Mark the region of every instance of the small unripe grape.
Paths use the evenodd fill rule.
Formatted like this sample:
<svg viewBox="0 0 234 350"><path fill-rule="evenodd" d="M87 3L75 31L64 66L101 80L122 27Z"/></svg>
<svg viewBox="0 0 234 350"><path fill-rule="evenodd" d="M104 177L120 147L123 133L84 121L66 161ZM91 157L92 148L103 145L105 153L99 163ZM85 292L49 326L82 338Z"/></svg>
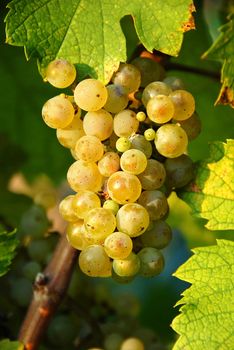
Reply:
<svg viewBox="0 0 234 350"><path fill-rule="evenodd" d="M103 108L109 112L114 113L118 113L124 109L125 109L128 104L128 98L126 94L124 93L124 89L122 86L114 84L112 84L105 87L107 88L108 96L107 100Z"/></svg>
<svg viewBox="0 0 234 350"><path fill-rule="evenodd" d="M153 141L155 139L155 135L156 133L154 129L150 128L146 130L145 129L144 136L147 141Z"/></svg>
<svg viewBox="0 0 234 350"><path fill-rule="evenodd" d="M113 200L109 200L111 199L107 200L103 203L103 208L108 209L112 211L114 215L116 215L119 209L119 204Z"/></svg>
<svg viewBox="0 0 234 350"><path fill-rule="evenodd" d="M129 138L124 137L120 137L116 142L116 147L117 151L121 152L122 153L130 149L131 145L131 140L130 142Z"/></svg>
<svg viewBox="0 0 234 350"><path fill-rule="evenodd" d="M134 65L128 64L122 63L124 64L120 64L118 71L115 73L112 79L113 83L121 86L125 89L126 93L130 93L138 90L140 86L141 79L141 75L139 70Z"/></svg>
<svg viewBox="0 0 234 350"><path fill-rule="evenodd" d="M73 222L78 220L78 217L74 210L72 203L73 203L74 195L70 195L66 197L60 202L59 209L59 211L64 220L65 220L69 222Z"/></svg>
<svg viewBox="0 0 234 350"><path fill-rule="evenodd" d="M139 122L143 122L146 118L146 114L142 111L141 111L137 113L136 116L136 117Z"/></svg>
<svg viewBox="0 0 234 350"><path fill-rule="evenodd" d="M91 245L86 248L80 253L79 258L79 265L82 272L89 276L94 277L107 277L111 276L111 271L112 265L110 259L107 255L104 249L101 245Z"/></svg>
<svg viewBox="0 0 234 350"><path fill-rule="evenodd" d="M45 123L50 127L55 129L60 128L64 128L68 126L72 121L73 120L75 111L72 104L67 98L62 95L60 95L52 98L47 101L44 105L42 109L42 116Z"/></svg>
<svg viewBox="0 0 234 350"><path fill-rule="evenodd" d="M154 248L148 247L146 247L141 250L138 254L141 264L140 270L140 274L145 277L152 277L157 275L161 273L164 267L164 259L162 253L158 250Z"/></svg>
<svg viewBox="0 0 234 350"><path fill-rule="evenodd" d="M143 344L141 340L137 338L127 338L122 344L120 348L120 350L145 350L144 344Z"/></svg>
<svg viewBox="0 0 234 350"><path fill-rule="evenodd" d="M110 137L113 131L113 119L111 114L103 109L99 109L101 110L86 113L86 114L83 120L83 127L86 134L91 136L95 136L101 140L101 141L105 140Z"/></svg>
<svg viewBox="0 0 234 350"><path fill-rule="evenodd" d="M71 85L74 81L76 77L76 71L75 66L66 60L62 59L57 59L51 62L50 62L46 69L46 73L45 80L49 82L49 83L57 88L65 88Z"/></svg>
<svg viewBox="0 0 234 350"><path fill-rule="evenodd" d="M183 90L175 90L169 95L174 105L174 112L173 119L178 120L185 120L192 116L195 110L195 102L194 98L190 92Z"/></svg>
<svg viewBox="0 0 234 350"><path fill-rule="evenodd" d="M114 120L114 130L115 134L119 137L128 137L132 135L137 132L139 126L139 122L136 118L136 113L131 110L127 109L126 109L115 115Z"/></svg>
<svg viewBox="0 0 234 350"><path fill-rule="evenodd" d="M114 259L113 262L113 268L116 274L122 277L127 277L134 276L139 272L140 268L140 261L138 257L135 253L132 252L127 258L123 259Z"/></svg>
<svg viewBox="0 0 234 350"><path fill-rule="evenodd" d="M169 97L165 95L158 95L152 98L151 98L147 104L147 114L150 119L151 120L156 123L161 124L165 123L172 119L172 118L174 114L174 107L173 103Z"/></svg>
<svg viewBox="0 0 234 350"><path fill-rule="evenodd" d="M86 79L82 81L76 86L74 93L74 98L77 105L82 109L86 111L97 111L102 108L105 104L107 100L108 95L107 90L104 84L101 82L95 79Z"/></svg>
<svg viewBox="0 0 234 350"><path fill-rule="evenodd" d="M80 138L77 142L75 146L75 153L78 159L80 159L87 162L96 162L102 158L104 152L104 148L102 143L101 143L100 139L95 136L85 135Z"/></svg>

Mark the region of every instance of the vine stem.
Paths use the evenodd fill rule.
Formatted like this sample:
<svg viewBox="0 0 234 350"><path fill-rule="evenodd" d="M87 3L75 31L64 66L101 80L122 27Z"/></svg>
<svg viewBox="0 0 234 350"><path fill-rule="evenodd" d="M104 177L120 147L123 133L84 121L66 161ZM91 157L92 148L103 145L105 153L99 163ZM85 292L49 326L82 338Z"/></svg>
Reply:
<svg viewBox="0 0 234 350"><path fill-rule="evenodd" d="M67 241L65 233L63 234L60 239L54 252L53 257L43 273L39 274L35 279L33 297L24 320L21 327L18 338L24 345L25 350L37 350L41 340L48 326L50 320L60 303L66 291L69 284L74 265L77 259L78 253Z"/></svg>

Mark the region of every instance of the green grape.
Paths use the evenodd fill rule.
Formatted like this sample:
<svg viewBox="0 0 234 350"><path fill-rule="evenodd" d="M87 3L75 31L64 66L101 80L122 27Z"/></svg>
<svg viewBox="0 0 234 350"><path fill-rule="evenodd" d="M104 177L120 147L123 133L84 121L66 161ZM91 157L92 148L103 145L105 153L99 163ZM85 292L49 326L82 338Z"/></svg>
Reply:
<svg viewBox="0 0 234 350"><path fill-rule="evenodd" d="M41 238L48 230L51 224L47 217L45 209L41 206L37 205L33 205L22 215L21 219L19 231L19 234L23 236L29 236L35 239Z"/></svg>
<svg viewBox="0 0 234 350"><path fill-rule="evenodd" d="M136 116L137 120L140 122L141 122L145 121L146 117L146 114L142 111L141 111L137 113Z"/></svg>
<svg viewBox="0 0 234 350"><path fill-rule="evenodd" d="M35 278L37 274L41 271L42 267L41 266L38 262L33 261L29 261L31 262L28 262L24 265L22 270L23 276L30 280L30 281L34 281Z"/></svg>
<svg viewBox="0 0 234 350"><path fill-rule="evenodd" d="M101 82L95 79L86 79L82 81L76 86L74 93L74 98L77 105L82 109L86 111L97 111L101 109L105 104L107 100L108 95L107 90L104 84Z"/></svg>
<svg viewBox="0 0 234 350"><path fill-rule="evenodd" d="M131 145L131 140L130 142L129 138L123 137L121 137L117 139L116 143L116 147L117 151L121 152L121 153L126 151L130 149Z"/></svg>
<svg viewBox="0 0 234 350"><path fill-rule="evenodd" d="M104 346L105 350L119 350L120 346L123 341L123 336L121 334L115 333L111 333L107 335L106 336L104 342Z"/></svg>
<svg viewBox="0 0 234 350"><path fill-rule="evenodd" d="M119 204L133 203L134 202L138 199L141 193L141 189L142 189L140 181L135 175L129 174L122 171L118 171L110 176L107 182L107 191L110 197Z"/></svg>
<svg viewBox="0 0 234 350"><path fill-rule="evenodd" d="M166 170L167 176L166 184L171 188L180 188L186 185L193 179L194 175L194 164L188 155L181 155L180 157L171 159L167 159L164 164Z"/></svg>
<svg viewBox="0 0 234 350"><path fill-rule="evenodd" d="M101 204L100 199L97 194L91 191L84 190L80 190L77 194L73 196L72 205L72 207L77 217L81 219L84 219L87 215L91 209L97 208L101 207Z"/></svg>
<svg viewBox="0 0 234 350"><path fill-rule="evenodd" d="M140 235L147 230L147 229L149 225L149 215L147 211L142 205L135 203L130 203L122 206L119 210L116 217L117 227L117 229L121 232L125 233L131 237L136 237Z"/></svg>
<svg viewBox="0 0 234 350"><path fill-rule="evenodd" d="M77 158L87 162L96 162L102 158L104 152L104 148L102 143L98 137L94 136L87 135L82 137L77 141L77 142L75 146L75 151Z"/></svg>
<svg viewBox="0 0 234 350"><path fill-rule="evenodd" d="M162 66L157 62L149 58L145 57L136 57L131 63L136 66L139 70L141 74L141 87L145 87L152 82L156 81L161 80L165 77L165 72Z"/></svg>
<svg viewBox="0 0 234 350"><path fill-rule="evenodd" d="M146 111L147 109L147 114L150 119L151 120L156 123L161 124L165 123L172 119L172 118L174 114L174 107L173 103L169 97L165 95L158 95L148 100Z"/></svg>
<svg viewBox="0 0 234 350"><path fill-rule="evenodd" d="M41 263L45 262L46 257L50 254L51 250L51 248L48 241L48 238L45 238L45 239L33 241L27 246L27 250L29 257L37 262Z"/></svg>
<svg viewBox="0 0 234 350"><path fill-rule="evenodd" d="M102 208L97 208L90 210L86 216L84 221L85 227L88 233L89 233L95 237L96 236L101 239L103 239L103 240L115 230L116 226L116 219L112 211L108 209Z"/></svg>
<svg viewBox="0 0 234 350"><path fill-rule="evenodd" d="M140 268L140 261L138 257L135 253L131 252L129 256L127 258L123 259L117 259L113 260L113 269L116 274L122 277L129 277L134 276L139 272Z"/></svg>
<svg viewBox="0 0 234 350"><path fill-rule="evenodd" d="M92 191L97 192L101 189L102 183L102 176L99 171L97 166L94 162L90 163L85 162L81 160L78 160L72 164L68 170L67 175L67 179L70 186L73 190L77 192L80 190L88 190Z"/></svg>
<svg viewBox="0 0 234 350"><path fill-rule="evenodd" d="M131 149L123 153L120 159L120 163L121 169L125 172L132 174L137 175L143 172L145 169L147 165L147 159L144 153L139 150L135 149Z"/></svg>
<svg viewBox="0 0 234 350"><path fill-rule="evenodd" d="M65 88L71 85L74 81L76 77L76 71L75 66L66 60L62 59L57 59L51 62L50 62L46 69L46 73L45 80L49 82L52 85L57 88Z"/></svg>
<svg viewBox="0 0 234 350"><path fill-rule="evenodd" d="M147 141L153 141L155 138L156 133L154 129L152 128L150 128L146 130L145 129L144 136Z"/></svg>
<svg viewBox="0 0 234 350"><path fill-rule="evenodd" d="M183 87L185 87L183 82L180 78L172 76L168 76L170 77L167 77L162 81L166 84L174 91L175 90L180 90L185 88Z"/></svg>
<svg viewBox="0 0 234 350"><path fill-rule="evenodd" d="M116 215L119 209L119 204L113 200L109 200L111 199L107 200L103 203L103 208L108 209L112 211L114 215Z"/></svg>
<svg viewBox="0 0 234 350"><path fill-rule="evenodd" d="M76 113L71 123L66 127L62 129L57 129L56 131L56 135L58 140L61 145L67 148L74 148L76 144L76 143L81 137L85 135L85 133L83 127L83 123L79 116L78 117Z"/></svg>
<svg viewBox="0 0 234 350"><path fill-rule="evenodd" d="M195 111L192 116L185 120L181 121L180 119L179 124L182 128L183 128L187 135L189 140L193 140L196 138L197 138L201 131L201 121L198 115Z"/></svg>
<svg viewBox="0 0 234 350"><path fill-rule="evenodd" d="M32 284L28 279L24 278L17 278L15 276L11 282L10 295L15 302L21 307L25 307L28 306L32 297L33 290L32 289Z"/></svg>
<svg viewBox="0 0 234 350"><path fill-rule="evenodd" d="M157 130L155 138L155 145L158 152L162 155L168 158L175 158L181 155L186 151L188 143L188 138L186 133L179 125L173 124L167 124L163 125Z"/></svg>
<svg viewBox="0 0 234 350"><path fill-rule="evenodd" d="M68 126L72 121L73 120L75 111L72 104L65 96L66 95L61 94L50 99L45 103L42 109L42 116L44 121L49 127L57 129L58 128L64 128Z"/></svg>
<svg viewBox="0 0 234 350"><path fill-rule="evenodd" d="M168 96L172 91L170 87L164 83L160 81L156 81L147 85L144 90L142 96L142 102L144 105L146 107L150 99L158 95L166 95Z"/></svg>
<svg viewBox="0 0 234 350"><path fill-rule="evenodd" d="M78 331L77 327L72 321L72 319L69 314L67 315L63 315L61 314L54 317L49 325L47 333L49 341L54 345L57 347L58 346L66 346L71 345L68 347L72 347L72 344L74 340L78 333Z"/></svg>
<svg viewBox="0 0 234 350"><path fill-rule="evenodd" d="M103 157L99 160L98 164L98 168L101 175L105 177L109 177L114 173L118 171L120 167L120 159L118 154L114 152L106 152Z"/></svg>
<svg viewBox="0 0 234 350"><path fill-rule="evenodd" d="M143 189L148 190L154 190L160 188L163 184L165 180L166 176L166 172L163 164L158 161L154 159L149 159L147 163L147 165L145 169L142 173L138 175L138 177L141 183Z"/></svg>
<svg viewBox="0 0 234 350"><path fill-rule="evenodd" d="M101 110L86 113L86 114L83 120L83 124L84 130L86 134L91 136L95 136L101 140L101 141L105 140L110 137L113 131L113 119L111 114L103 109L99 109Z"/></svg>
<svg viewBox="0 0 234 350"><path fill-rule="evenodd" d="M127 338L122 344L120 348L120 350L145 350L144 344L143 344L141 340L137 338Z"/></svg>
<svg viewBox="0 0 234 350"><path fill-rule="evenodd" d="M72 247L79 250L83 250L89 246L89 243L87 239L85 229L83 220L78 220L78 221L71 223L69 223L66 229L66 236L68 241Z"/></svg>
<svg viewBox="0 0 234 350"><path fill-rule="evenodd" d="M142 135L138 134L134 134L136 135L131 136L130 140L131 142L131 149L137 149L143 152L147 158L151 158L150 157L152 153L152 147L150 142L146 140L146 138Z"/></svg>
<svg viewBox="0 0 234 350"><path fill-rule="evenodd" d="M128 257L132 251L133 245L131 238L126 234L121 232L114 232L108 236L105 240L104 244L104 248L108 256L113 259L124 259Z"/></svg>
<svg viewBox="0 0 234 350"><path fill-rule="evenodd" d="M139 70L133 65L124 63L121 63L117 72L113 75L112 80L113 84L119 85L123 87L126 93L130 93L138 90L140 86L141 79L141 75Z"/></svg>
<svg viewBox="0 0 234 350"><path fill-rule="evenodd" d="M160 191L156 190L154 191L143 191L141 195L138 200L138 203L146 209L149 214L151 220L158 220L164 217L168 212L168 204L167 199L164 193Z"/></svg>
<svg viewBox="0 0 234 350"><path fill-rule="evenodd" d="M163 256L159 250L151 247L146 247L141 250L138 254L138 256L140 260L141 265L140 272L139 272L142 276L147 277L152 277L157 275L161 273L164 267L164 260Z"/></svg>
<svg viewBox="0 0 234 350"><path fill-rule="evenodd" d="M91 245L82 251L79 256L79 265L82 272L89 276L94 277L110 277L111 275L112 264L104 249L101 245Z"/></svg>
<svg viewBox="0 0 234 350"><path fill-rule="evenodd" d="M195 110L195 102L194 98L190 92L183 90L175 90L169 95L174 105L174 112L173 119L176 120L180 121L181 120L185 120L192 116Z"/></svg>
<svg viewBox="0 0 234 350"><path fill-rule="evenodd" d="M153 223L153 227L142 234L140 238L145 248L146 247L150 247L158 249L162 249L169 245L170 242L172 238L172 231L170 227L166 222L161 220L158 220Z"/></svg>
<svg viewBox="0 0 234 350"><path fill-rule="evenodd" d="M139 126L139 122L136 118L136 113L131 110L127 109L126 109L115 115L114 120L114 130L115 134L119 137L125 137L127 138L137 132Z"/></svg>
<svg viewBox="0 0 234 350"><path fill-rule="evenodd" d="M73 204L74 195L70 195L66 197L60 202L59 209L60 215L62 216L64 220L70 222L74 222L78 220L78 216L74 210L72 203Z"/></svg>
<svg viewBox="0 0 234 350"><path fill-rule="evenodd" d="M124 92L124 90L122 86L114 84L112 84L105 87L107 88L108 96L107 100L103 108L109 112L112 113L118 113L124 109L125 109L128 104L128 97Z"/></svg>

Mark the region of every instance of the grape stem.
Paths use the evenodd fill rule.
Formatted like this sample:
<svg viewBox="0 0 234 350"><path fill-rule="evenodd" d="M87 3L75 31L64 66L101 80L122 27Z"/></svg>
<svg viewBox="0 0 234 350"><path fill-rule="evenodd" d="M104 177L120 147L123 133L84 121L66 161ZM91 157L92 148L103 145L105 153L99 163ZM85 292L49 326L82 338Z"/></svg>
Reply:
<svg viewBox="0 0 234 350"><path fill-rule="evenodd" d="M220 79L220 75L218 72L209 70L202 68L189 66L178 63L176 63L168 61L169 62L166 62L164 66L166 70L174 70L187 72L195 74L198 74L203 76L207 76L214 79L219 81Z"/></svg>
<svg viewBox="0 0 234 350"><path fill-rule="evenodd" d="M67 241L65 233L63 234L60 239L54 252L52 259L44 271L37 276L34 285L34 291L32 300L20 330L18 338L24 345L24 350L35 350L37 349L50 321L66 292L78 254L78 251L71 247Z"/></svg>

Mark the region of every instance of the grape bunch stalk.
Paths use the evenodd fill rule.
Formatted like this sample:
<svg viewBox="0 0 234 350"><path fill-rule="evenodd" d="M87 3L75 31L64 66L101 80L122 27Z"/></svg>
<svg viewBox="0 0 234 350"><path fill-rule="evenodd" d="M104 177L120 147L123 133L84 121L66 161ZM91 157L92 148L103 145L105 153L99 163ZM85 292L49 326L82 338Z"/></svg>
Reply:
<svg viewBox="0 0 234 350"><path fill-rule="evenodd" d="M197 137L201 128L200 120L195 110L195 101L191 93L185 90L181 80L174 77L165 77L165 71L160 64L148 58L139 57L130 63L121 63L118 70L113 76L110 83L106 86L99 80L88 78L81 81L75 86L76 73L75 66L63 59L57 59L51 62L46 69L46 80L57 88L75 87L73 95L60 94L48 100L43 106L42 117L48 126L55 129L58 140L63 146L69 148L75 161L68 170L67 177L69 185L73 192L62 200L59 209L62 216L68 223L66 233L68 240L73 247L79 250L79 266L83 273L92 277L111 277L119 283L129 282L136 276L152 277L160 274L164 267L164 260L161 250L170 243L172 236L171 229L165 220L168 214L168 205L167 198L172 190L183 187L191 181L194 171L194 164L187 154L188 141Z"/></svg>

